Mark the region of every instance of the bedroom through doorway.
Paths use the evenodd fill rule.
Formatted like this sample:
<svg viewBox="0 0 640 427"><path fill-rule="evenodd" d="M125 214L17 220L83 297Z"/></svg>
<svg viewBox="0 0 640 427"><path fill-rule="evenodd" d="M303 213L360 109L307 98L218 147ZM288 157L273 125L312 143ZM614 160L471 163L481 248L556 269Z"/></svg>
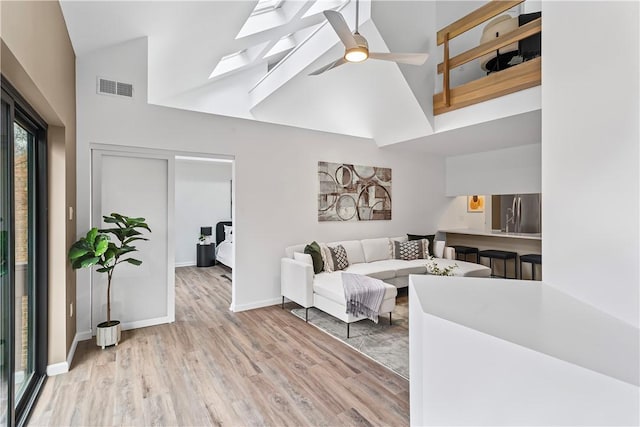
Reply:
<svg viewBox="0 0 640 427"><path fill-rule="evenodd" d="M233 158L175 155L175 256L176 278L189 276L189 271L198 275L214 274L224 282L228 282L230 290L233 285L233 273L235 248L233 236L233 173L234 169Z"/></svg>

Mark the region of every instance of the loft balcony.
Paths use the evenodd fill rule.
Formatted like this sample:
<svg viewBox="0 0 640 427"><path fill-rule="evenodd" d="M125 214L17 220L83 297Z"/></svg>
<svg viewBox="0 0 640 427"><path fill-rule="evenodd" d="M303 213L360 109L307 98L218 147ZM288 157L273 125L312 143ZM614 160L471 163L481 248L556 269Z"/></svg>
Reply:
<svg viewBox="0 0 640 427"><path fill-rule="evenodd" d="M449 44L451 40L473 28L521 4L525 0L493 0L437 32L437 45L444 48L443 62L437 65L437 73L443 75L443 91L433 95L433 114L438 115L537 86L541 85L541 61L540 50L533 49L523 52L522 46L530 45L535 36L541 33L542 26L541 17L532 16L513 18L504 15L489 22L485 28L481 44L452 57L449 52ZM468 63L479 58L489 75L451 88L450 70Z"/></svg>

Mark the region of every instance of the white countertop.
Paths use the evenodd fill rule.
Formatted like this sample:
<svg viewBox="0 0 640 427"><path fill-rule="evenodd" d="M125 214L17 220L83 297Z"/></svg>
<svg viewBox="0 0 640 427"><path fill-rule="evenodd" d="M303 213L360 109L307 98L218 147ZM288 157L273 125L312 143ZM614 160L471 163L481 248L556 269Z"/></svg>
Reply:
<svg viewBox="0 0 640 427"><path fill-rule="evenodd" d="M640 340L638 329L590 306L541 282L485 278L443 277L428 275L410 275L410 281L416 292L423 312L479 331L609 376L634 385L640 385L640 370L638 363L640 356Z"/></svg>
<svg viewBox="0 0 640 427"><path fill-rule="evenodd" d="M493 230L489 231L485 230L462 228L457 229L450 229L438 230L441 232L448 233L463 234L485 236L512 238L523 239L538 240L542 239L541 233L519 233L509 232L509 233L498 230Z"/></svg>

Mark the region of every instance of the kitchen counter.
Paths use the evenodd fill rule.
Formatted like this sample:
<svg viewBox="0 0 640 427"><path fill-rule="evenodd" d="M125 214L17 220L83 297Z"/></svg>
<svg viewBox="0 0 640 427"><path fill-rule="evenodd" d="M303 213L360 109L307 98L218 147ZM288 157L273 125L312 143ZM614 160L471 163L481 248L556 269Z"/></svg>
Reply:
<svg viewBox="0 0 640 427"><path fill-rule="evenodd" d="M540 234L526 233L507 233L496 230L492 231L464 228L450 229L439 230L438 235L447 235L437 237L445 240L447 246L454 246L459 245L479 248L480 251L489 249L515 252L520 256L527 254L542 254L542 238ZM525 263L521 266L524 271L520 271L518 262L516 259L515 266L513 261L508 262L507 268L509 277L514 277L517 268L519 272L518 277L526 279L531 279L533 275L531 269L536 267L536 278L540 280L543 276L542 265L533 266ZM502 262L494 263L494 274L500 276L504 274L504 266ZM489 260L485 258L479 261L485 265L489 265ZM471 261L475 261L474 256L469 256L466 260Z"/></svg>
<svg viewBox="0 0 640 427"><path fill-rule="evenodd" d="M480 236L489 236L521 239L542 240L541 233L523 233L505 232L498 230L493 230L489 231L485 230L473 229L462 228L460 229L451 229L439 230L440 232L447 233L464 234Z"/></svg>

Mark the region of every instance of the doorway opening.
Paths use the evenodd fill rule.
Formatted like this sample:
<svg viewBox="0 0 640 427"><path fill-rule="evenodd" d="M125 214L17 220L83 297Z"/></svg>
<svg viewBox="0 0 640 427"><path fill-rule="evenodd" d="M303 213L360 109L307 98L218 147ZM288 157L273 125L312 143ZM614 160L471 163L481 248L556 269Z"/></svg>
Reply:
<svg viewBox="0 0 640 427"><path fill-rule="evenodd" d="M175 155L175 256L176 278L184 276L177 270L186 267L199 274L204 273L209 269L228 283L233 289L234 262L235 256L233 186L234 160L229 158L186 155Z"/></svg>

